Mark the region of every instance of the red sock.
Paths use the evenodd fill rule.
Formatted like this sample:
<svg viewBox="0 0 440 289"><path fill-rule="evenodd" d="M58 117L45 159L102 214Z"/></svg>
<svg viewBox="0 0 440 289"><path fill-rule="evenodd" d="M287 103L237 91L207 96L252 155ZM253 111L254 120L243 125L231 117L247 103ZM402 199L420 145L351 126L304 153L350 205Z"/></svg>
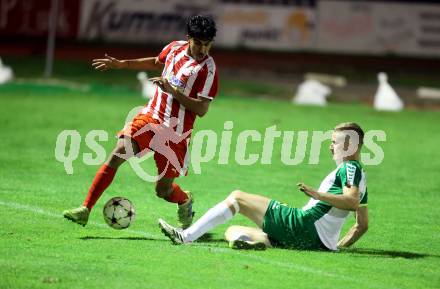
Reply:
<svg viewBox="0 0 440 289"><path fill-rule="evenodd" d="M176 203L180 205L184 203L188 200L188 196L177 184L173 183L172 184L173 191L168 197L164 198L169 202Z"/></svg>
<svg viewBox="0 0 440 289"><path fill-rule="evenodd" d="M104 191L111 183L116 173L116 169L110 167L105 164L103 164L97 172L95 176L86 198L83 203L84 207L85 205L90 211Z"/></svg>

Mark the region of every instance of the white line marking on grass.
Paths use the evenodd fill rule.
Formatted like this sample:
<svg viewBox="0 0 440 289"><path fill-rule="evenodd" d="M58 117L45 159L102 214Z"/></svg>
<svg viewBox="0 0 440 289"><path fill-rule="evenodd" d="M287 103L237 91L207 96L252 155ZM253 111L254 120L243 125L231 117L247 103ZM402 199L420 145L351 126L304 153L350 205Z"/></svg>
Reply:
<svg viewBox="0 0 440 289"><path fill-rule="evenodd" d="M41 208L12 202L7 202L0 200L0 205L8 207L15 209L22 210L42 215L50 216L51 217L60 219L62 218L62 214L60 213L56 213L45 210ZM130 229L126 229L123 231L130 233L141 235L145 236L143 237L158 239L163 239L163 237L159 235L155 235L147 233L143 231L134 230ZM108 225L101 223L91 221L86 225L89 225L101 228L109 228Z"/></svg>
<svg viewBox="0 0 440 289"><path fill-rule="evenodd" d="M21 210L32 212L38 214L54 217L59 217L59 215L54 213L49 212L41 208L29 206L30 205L25 205L17 203L9 202L5 202L0 200L0 205L16 209Z"/></svg>
<svg viewBox="0 0 440 289"><path fill-rule="evenodd" d="M236 255L273 266L277 266L312 274L316 274L327 277L331 277L336 279L350 281L357 283L359 283L358 279L317 269L312 267L304 266L298 264L276 261L259 256L247 254L236 250L207 246L202 243L194 243L190 246L196 246L203 249L226 254ZM54 213L38 207L12 202L8 202L0 200L0 205L19 210L27 211L33 213L61 219L61 213ZM161 235L156 235L137 230L126 229L123 231L130 233L140 235L149 238L161 240L162 239L166 239ZM87 224L101 228L106 228L109 227L105 224L91 221ZM382 288L384 287L371 284L363 284L363 286L368 286L368 288Z"/></svg>
<svg viewBox="0 0 440 289"><path fill-rule="evenodd" d="M52 78L48 79L44 78L18 78L13 81L13 83L20 84L31 84L39 86L43 86L62 87L72 90L78 90L76 91L86 92L90 91L90 85L88 84L81 83L67 80Z"/></svg>

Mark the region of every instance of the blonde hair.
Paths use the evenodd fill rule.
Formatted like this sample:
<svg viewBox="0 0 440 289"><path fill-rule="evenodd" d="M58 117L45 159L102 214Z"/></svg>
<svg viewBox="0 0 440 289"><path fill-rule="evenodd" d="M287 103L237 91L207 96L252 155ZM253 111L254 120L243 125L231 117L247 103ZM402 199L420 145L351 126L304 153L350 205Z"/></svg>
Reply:
<svg viewBox="0 0 440 289"><path fill-rule="evenodd" d="M364 137L364 132L360 126L357 123L353 122L343 122L345 123L341 123L335 126L334 131L343 131L350 130L355 131L358 135L359 139L359 143L360 147L363 143Z"/></svg>

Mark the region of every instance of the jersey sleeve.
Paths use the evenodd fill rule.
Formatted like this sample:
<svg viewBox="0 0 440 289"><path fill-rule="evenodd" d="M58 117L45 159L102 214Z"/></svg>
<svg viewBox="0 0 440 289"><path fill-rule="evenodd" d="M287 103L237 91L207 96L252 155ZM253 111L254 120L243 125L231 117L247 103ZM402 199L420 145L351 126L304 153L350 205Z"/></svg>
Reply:
<svg viewBox="0 0 440 289"><path fill-rule="evenodd" d="M358 206L367 206L368 204L368 192L366 189L366 191L360 202L360 205Z"/></svg>
<svg viewBox="0 0 440 289"><path fill-rule="evenodd" d="M360 167L355 164L350 162L346 162L343 166L342 165L339 172L340 174L342 187L346 186L349 187L354 186L359 187L360 182L362 177L362 172Z"/></svg>
<svg viewBox="0 0 440 289"><path fill-rule="evenodd" d="M197 96L203 98L210 100L212 100L216 97L218 90L218 74L215 63L213 61L209 62L208 62L206 66L201 73L199 88L197 92Z"/></svg>
<svg viewBox="0 0 440 289"><path fill-rule="evenodd" d="M171 49L176 43L176 41L173 41L164 47L157 57L158 57L159 62L164 63L165 63L167 55L170 53Z"/></svg>

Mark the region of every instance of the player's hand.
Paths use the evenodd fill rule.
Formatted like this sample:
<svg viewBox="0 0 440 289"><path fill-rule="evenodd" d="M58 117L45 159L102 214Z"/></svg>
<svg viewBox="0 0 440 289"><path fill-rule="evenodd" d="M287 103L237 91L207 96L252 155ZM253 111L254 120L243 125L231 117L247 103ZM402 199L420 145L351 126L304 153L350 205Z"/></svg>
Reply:
<svg viewBox="0 0 440 289"><path fill-rule="evenodd" d="M172 94L176 93L174 88L169 82L166 78L162 77L155 77L148 79L158 86L165 92Z"/></svg>
<svg viewBox="0 0 440 289"><path fill-rule="evenodd" d="M93 59L92 62L92 66L97 70L101 71L105 71L109 69L118 69L122 68L124 63L121 61L107 54L105 54L105 58L101 59Z"/></svg>
<svg viewBox="0 0 440 289"><path fill-rule="evenodd" d="M318 199L318 192L317 192L310 187L301 182L297 184L298 189L304 193L308 196L314 198L314 199Z"/></svg>

